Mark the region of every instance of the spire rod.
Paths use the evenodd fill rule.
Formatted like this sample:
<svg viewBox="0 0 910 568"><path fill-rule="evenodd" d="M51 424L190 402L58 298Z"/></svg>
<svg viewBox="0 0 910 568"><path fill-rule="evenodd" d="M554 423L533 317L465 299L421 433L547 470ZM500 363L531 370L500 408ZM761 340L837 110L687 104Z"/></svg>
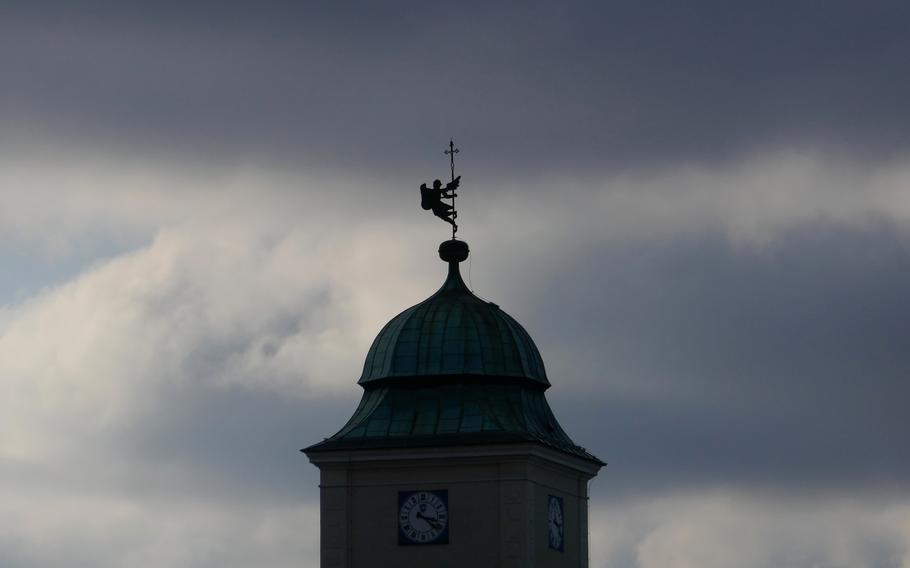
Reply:
<svg viewBox="0 0 910 568"><path fill-rule="evenodd" d="M451 181L454 185L455 180L454 167L454 160L455 154L459 153L459 149L455 147L452 139L450 139L449 149L444 151L445 154L450 156ZM452 202L451 202L453 214L453 218L458 216L455 207L455 194L453 190L451 197ZM452 226L452 239L454 240L457 229L457 225L453 223Z"/></svg>

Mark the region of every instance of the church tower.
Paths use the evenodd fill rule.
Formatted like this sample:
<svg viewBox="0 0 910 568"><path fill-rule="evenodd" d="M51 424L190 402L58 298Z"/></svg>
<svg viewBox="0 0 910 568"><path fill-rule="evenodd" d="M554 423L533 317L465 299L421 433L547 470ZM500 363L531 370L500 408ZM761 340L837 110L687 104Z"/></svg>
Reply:
<svg viewBox="0 0 910 568"><path fill-rule="evenodd" d="M465 286L458 265L469 257L468 244L453 237L439 246L439 254L449 270L441 289L427 299L395 316L378 334L367 354L359 384L365 392L353 415L337 434L303 450L320 471L321 563L322 568L388 568L430 566L435 568L588 567L588 483L605 463L575 444L559 425L543 394L550 386L541 356L525 328L495 304L478 298Z"/></svg>

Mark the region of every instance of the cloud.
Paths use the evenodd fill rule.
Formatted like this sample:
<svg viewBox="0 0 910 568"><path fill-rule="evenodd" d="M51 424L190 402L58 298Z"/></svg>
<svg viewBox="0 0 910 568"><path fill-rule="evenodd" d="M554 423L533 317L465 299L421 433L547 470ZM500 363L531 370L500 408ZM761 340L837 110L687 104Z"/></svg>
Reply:
<svg viewBox="0 0 910 568"><path fill-rule="evenodd" d="M287 233L267 234L229 224L218 226L200 224L162 230L149 246L102 264L69 283L36 296L20 306L8 310L0 351L11 394L4 403L19 410L5 415L38 425L46 419L103 424L130 419L157 407L154 393L163 386L189 382L205 388L241 387L299 394L337 390L358 376L362 362L350 356L352 348L365 352L373 329L363 329L363 316L377 312L361 305L373 294L369 288L356 297L354 285L372 262L361 265L357 241L319 241L317 234L305 227L287 228ZM14 445L32 449L46 446L26 441ZM383 241L373 234L372 243Z"/></svg>
<svg viewBox="0 0 910 568"><path fill-rule="evenodd" d="M377 290L355 291L376 262L363 255L359 239L322 239L319 224L281 226L235 218L235 223L214 223L197 216L193 223L178 223L159 230L149 245L90 267L69 282L41 291L21 304L5 307L0 330L0 384L0 517L9 528L0 539L1 563L12 566L66 566L74 563L97 566L249 566L251 562L283 567L317 560L317 533L300 527L314 526L316 473L297 450L338 428L356 401L355 383L362 361L350 354L365 351L376 323L361 318L383 311L382 305L360 309ZM372 244L383 245L383 236L366 234Z"/></svg>
<svg viewBox="0 0 910 568"><path fill-rule="evenodd" d="M71 566L95 566L101 568L141 568L153 565L191 568L212 566L239 567L254 565L281 567L318 565L318 528L308 521L319 513L314 505L263 506L207 502L198 503L186 498L164 500L94 498L29 494L18 498L6 494L0 504L0 515L6 527L0 537L0 557L9 568L53 568Z"/></svg>
<svg viewBox="0 0 910 568"><path fill-rule="evenodd" d="M615 242L627 239L657 239L715 231L739 245L758 248L807 224L830 223L849 228L877 227L884 223L906 223L910 218L910 200L905 189L910 179L910 164L906 156L872 167L843 163L832 156L794 148L778 153L752 156L734 164L711 168L692 165L645 172L598 176L592 179L555 175L528 184L516 181L504 182L475 199L470 186L463 190L461 207L466 218L481 217L481 237L505 239L512 246L528 245L529 254L541 249L547 254L568 241Z"/></svg>
<svg viewBox="0 0 910 568"><path fill-rule="evenodd" d="M241 4L203 3L174 17L174 6L53 9L12 3L5 14L0 53L7 85L0 102L7 133L45 132L81 144L218 163L249 159L375 174L417 167L428 150L453 136L470 151L460 156L475 171L493 175L533 177L549 171L583 175L695 163L711 166L795 145L838 154L864 163L906 152L907 38L898 23L908 18L905 3L878 0L861 8L850 2L763 4L746 8L707 0L682 6L644 2L632 4L469 3L456 10L399 3L318 7L274 3L253 12Z"/></svg>
<svg viewBox="0 0 910 568"><path fill-rule="evenodd" d="M908 199L906 2L735 5L712 1L674 5L597 3L434 6L407 3L307 5L274 2L252 9L238 2L105 6L91 1L68 7L6 2L0 22L0 125L0 266L0 526L0 564L7 566L227 566L316 564L316 472L296 450L339 428L357 403L356 379L369 343L385 320L434 291L444 271L434 252L447 227L416 208L416 186L447 172L442 149L451 135L459 145L461 235L471 243L468 280L527 326L541 348L554 386L547 396L572 436L611 464L593 486L592 563L623 567L908 566L908 543L905 368Z"/></svg>
<svg viewBox="0 0 910 568"><path fill-rule="evenodd" d="M297 171L269 171L253 164L220 171L130 159L108 168L103 158L74 154L50 172L8 159L0 171L28 193L9 191L0 231L32 250L67 259L71 244L95 232L103 243L122 237L127 250L101 255L81 271L4 307L0 316L0 484L4 515L21 530L0 543L4 563L63 565L71 549L92 565L142 565L149 557L180 567L221 561L210 543L230 541L236 559L274 547L275 565L286 563L286 534L257 528L300 518L315 520L316 472L296 450L339 429L357 403L355 382L368 346L385 320L435 291L444 273L434 251L445 227L416 208L416 182L346 176L333 180ZM466 271L479 293L497 301L527 327L542 349L554 387L547 393L558 415L575 439L609 462L594 508L630 510L660 496L644 519L661 530L635 532L614 551L601 549L594 557L633 567L663 562L673 544L686 543L691 563L730 525L760 533L741 545L762 563L762 548L834 565L873 562L863 543L900 555L896 537L880 536L885 506L863 500L869 519L812 548L813 532L785 535L761 529L771 512L748 518L742 510L760 497L700 505L675 499L728 487L738 494L815 495L819 502L776 511L786 519L821 518L832 500L855 490L906 501L907 466L899 433L907 430L902 379L907 250L906 166L901 160L869 167L831 163L825 156L787 154L716 169L696 168L585 179L557 178L484 190L482 175L460 198L472 255ZM687 506L704 517L694 526L657 520ZM160 521L168 503L178 503L179 521ZM39 534L50 534L60 545L43 550ZM74 520L81 510L95 520L82 526ZM98 534L116 535L101 552Z"/></svg>
<svg viewBox="0 0 910 568"><path fill-rule="evenodd" d="M902 342L910 317L904 297L908 264L906 233L895 225L853 230L836 224L807 224L758 248L737 246L712 233L667 239L641 239L605 247L590 244L561 258L558 271L536 266L534 274L517 274L526 282L504 307L524 323L541 347L553 387L549 395L559 416L576 439L611 464L613 481L632 492L729 483L774 486L785 493L827 486L841 487L892 485L906 488L910 467L901 436L910 426L900 401L908 396L902 370L910 365Z"/></svg>
<svg viewBox="0 0 910 568"><path fill-rule="evenodd" d="M740 568L769 568L777 566L814 566L864 568L883 567L904 568L910 564L910 509L906 501L873 504L854 498L827 500L800 499L783 501L768 495L715 491L711 492L675 495L667 498L645 499L624 505L596 510L591 519L592 556L602 559L595 565L643 568L707 568L736 566Z"/></svg>

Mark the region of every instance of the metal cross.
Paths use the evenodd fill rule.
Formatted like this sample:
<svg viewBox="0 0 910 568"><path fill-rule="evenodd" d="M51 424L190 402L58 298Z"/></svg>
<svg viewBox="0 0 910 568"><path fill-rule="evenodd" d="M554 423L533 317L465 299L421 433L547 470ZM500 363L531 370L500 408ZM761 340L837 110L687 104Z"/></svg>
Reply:
<svg viewBox="0 0 910 568"><path fill-rule="evenodd" d="M443 154L450 155L451 175L451 181L454 181L455 176L454 175L454 155L459 153L459 149L454 147L454 142L450 139L450 143L448 151L447 149Z"/></svg>
<svg viewBox="0 0 910 568"><path fill-rule="evenodd" d="M455 147L452 139L450 139L449 149L443 153L450 156L451 177L451 181L454 182L455 178L454 171L454 158L455 154L459 153L459 149ZM455 197L453 191L452 202L452 209L455 213ZM452 238L455 239L455 234L457 230L456 226L453 224L453 229Z"/></svg>

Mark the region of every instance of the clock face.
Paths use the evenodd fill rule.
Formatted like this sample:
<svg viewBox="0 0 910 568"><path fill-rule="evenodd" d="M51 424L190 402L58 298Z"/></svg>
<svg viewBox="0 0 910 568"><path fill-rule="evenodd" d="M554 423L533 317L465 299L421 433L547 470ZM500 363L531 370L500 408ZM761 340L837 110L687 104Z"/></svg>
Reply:
<svg viewBox="0 0 910 568"><path fill-rule="evenodd" d="M399 545L448 544L448 498L446 490L419 490L417 491L405 491L399 492L399 508L398 515Z"/></svg>
<svg viewBox="0 0 910 568"><path fill-rule="evenodd" d="M564 526L563 501L561 497L550 495L548 505L548 540L549 548L562 552L564 551Z"/></svg>

